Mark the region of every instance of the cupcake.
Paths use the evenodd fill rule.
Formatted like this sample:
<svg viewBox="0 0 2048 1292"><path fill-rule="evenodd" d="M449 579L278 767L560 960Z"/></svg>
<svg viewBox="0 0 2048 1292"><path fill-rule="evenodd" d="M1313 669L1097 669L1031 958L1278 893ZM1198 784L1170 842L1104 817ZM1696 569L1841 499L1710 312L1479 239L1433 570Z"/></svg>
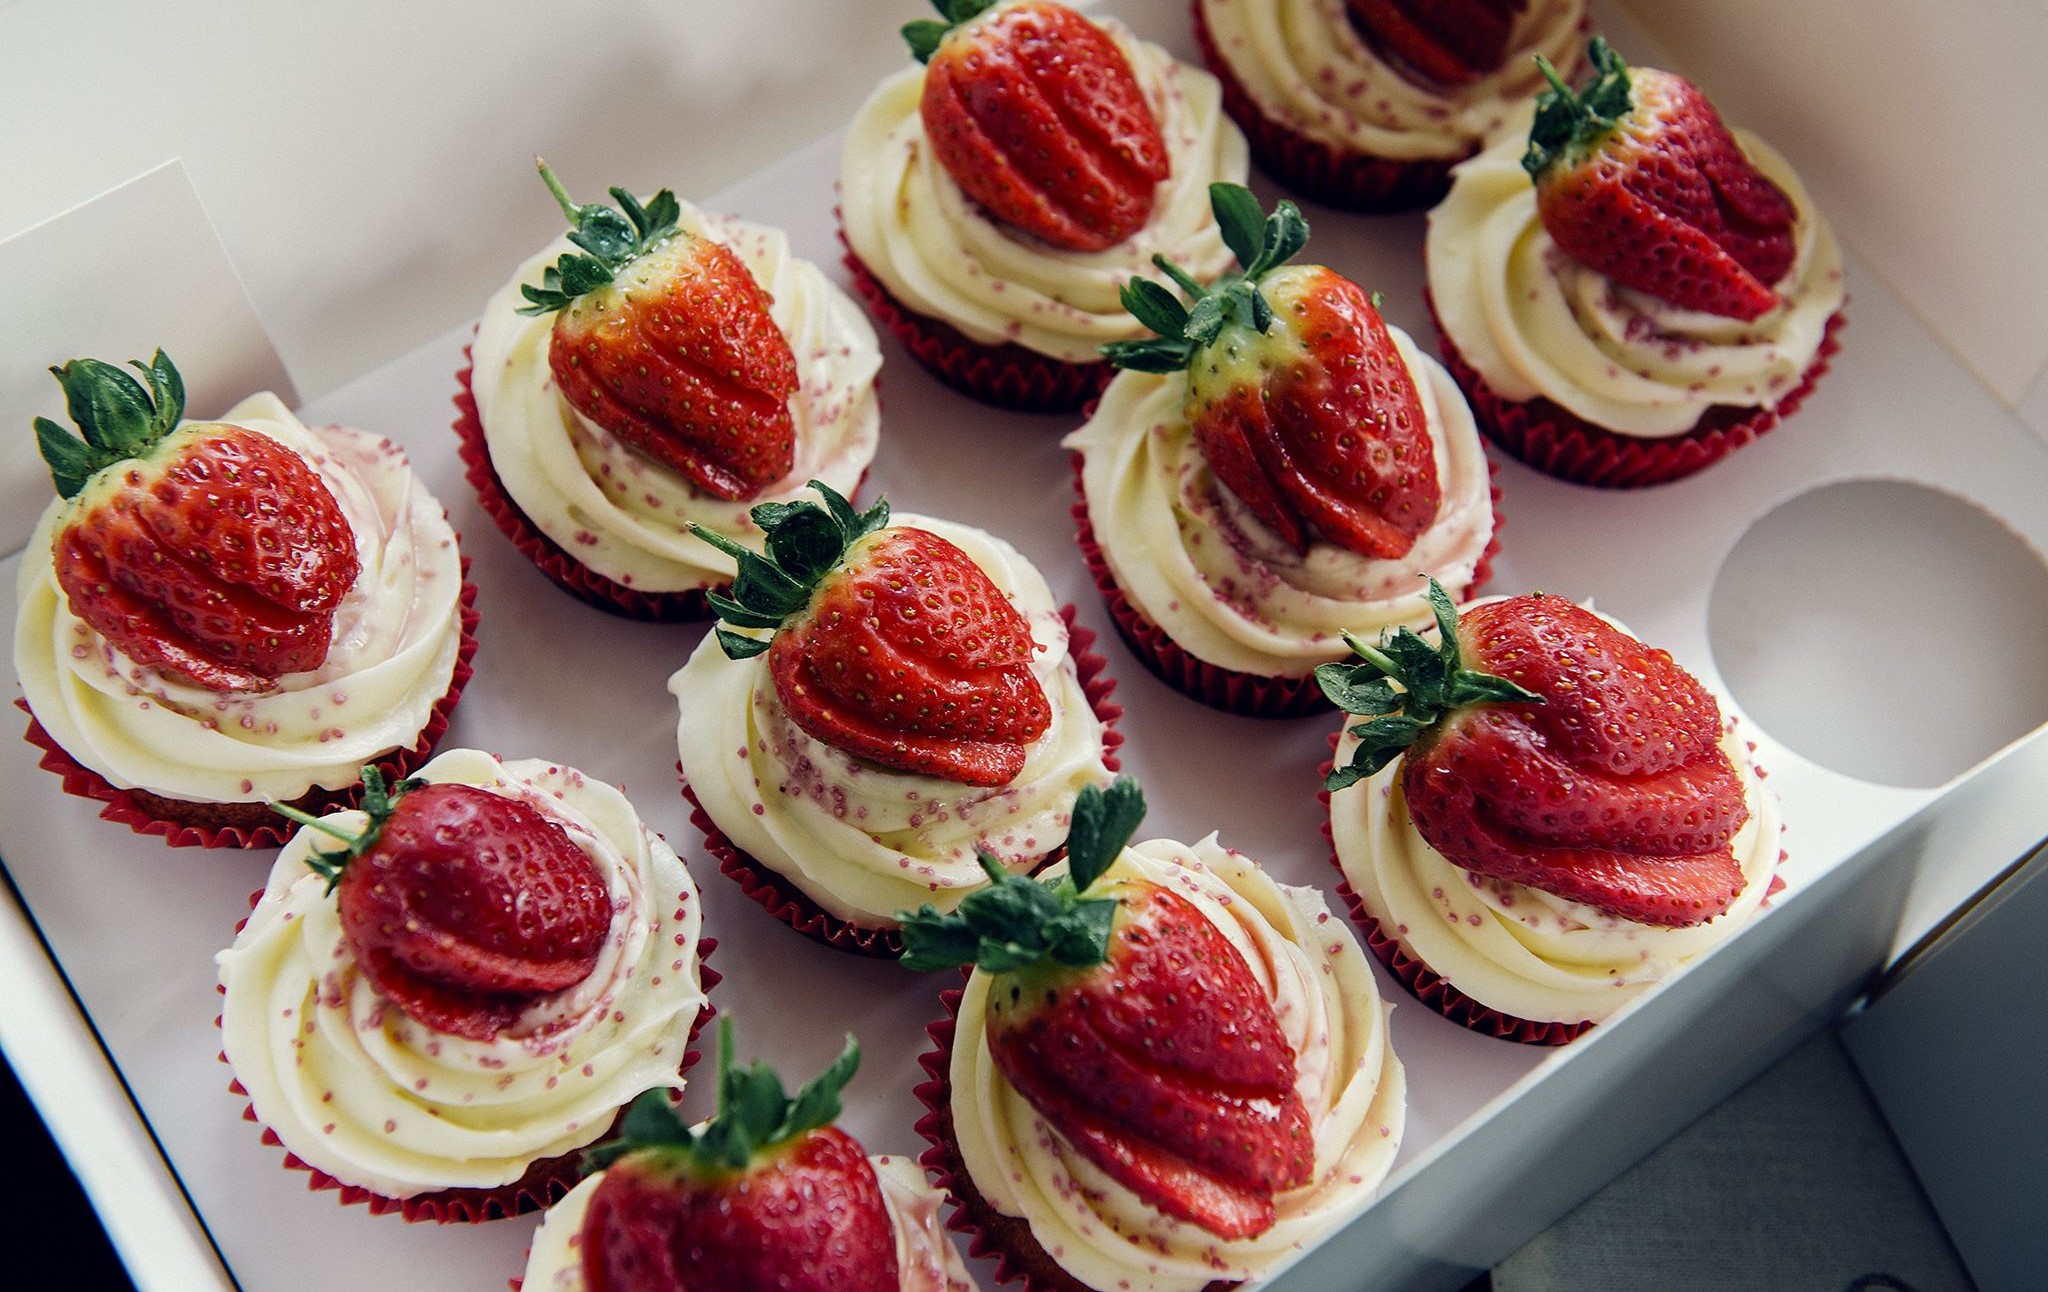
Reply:
<svg viewBox="0 0 2048 1292"><path fill-rule="evenodd" d="M1558 597L1541 594L1485 601L1458 611L1434 588L1440 646L1404 629L1375 647L1354 640L1361 661L1321 671L1333 702L1366 719L1338 736L1328 780L1329 830L1345 893L1374 951L1421 1000L1468 1027L1521 1041L1559 1045L1585 1032L1742 929L1773 889L1781 829L1775 804L1712 694L1661 650L1645 646L1612 621Z"/></svg>
<svg viewBox="0 0 2048 1292"><path fill-rule="evenodd" d="M1443 194L1451 166L1474 153L1542 83L1530 55L1542 54L1570 68L1585 26L1585 0L1476 0L1455 6L1399 0L1194 0L1195 31L1208 67L1222 79L1226 108L1247 133L1259 167L1306 198L1353 210L1380 211L1427 206Z"/></svg>
<svg viewBox="0 0 2048 1292"><path fill-rule="evenodd" d="M1593 82L1576 94L1552 71L1553 86L1486 150L1458 168L1451 192L1429 217L1427 268L1430 297L1450 364L1487 433L1515 456L1558 478L1594 486L1637 487L1675 480L1713 463L1791 414L1829 364L1844 299L1843 264L1834 236L1788 164L1753 134L1728 130L1696 87L1666 72L1628 67L1596 37Z"/></svg>
<svg viewBox="0 0 2048 1292"><path fill-rule="evenodd" d="M1347 655L1341 634L1428 624L1431 611L1413 576L1431 571L1461 598L1488 575L1497 530L1490 470L1470 411L1449 375L1383 318L1364 290L1325 267L1284 264L1307 239L1307 225L1289 201L1265 219L1248 189L1217 184L1213 198L1219 220L1244 269L1203 287L1176 269L1193 309L1153 283L1133 280L1128 303L1159 338L1109 347L1120 372L1085 425L1064 442L1076 453L1077 522L1083 554L1125 640L1152 671L1185 694L1236 713L1276 716L1328 710L1312 670Z"/></svg>
<svg viewBox="0 0 2048 1292"><path fill-rule="evenodd" d="M1054 601L1041 575L1010 545L980 529L926 517L892 516L885 501L858 514L831 489L818 487L825 506L802 504L756 514L769 533L767 558L741 554L733 598L714 598L723 622L669 681L679 708L680 771L710 849L752 898L795 929L835 945L887 956L898 953L897 912L925 901L947 910L987 882L977 855L1028 872L1062 845L1076 794L1112 778L1117 713L1088 636ZM705 537L738 554L738 545L707 530Z"/></svg>
<svg viewBox="0 0 2048 1292"><path fill-rule="evenodd" d="M1205 201L1209 182L1245 178L1244 138L1223 114L1216 81L1136 37L1113 18L1090 19L1049 0L937 0L946 21L911 23L904 31L920 61L884 82L856 115L845 142L840 187L842 227L856 284L876 314L920 361L950 385L990 404L1034 411L1078 409L1112 376L1098 349L1105 342L1143 334L1119 301L1119 286L1132 275L1153 273L1153 256L1167 254L1206 276L1222 272L1229 260Z"/></svg>
<svg viewBox="0 0 2048 1292"><path fill-rule="evenodd" d="M509 762L466 748L443 753L389 793L372 770L363 810L313 819L285 847L232 946L218 956L223 1054L254 1118L320 1186L413 1220L478 1221L535 1209L560 1197L577 1176L578 1151L609 1132L621 1108L646 1091L680 1089L690 1034L708 1007L698 893L684 865L617 790L564 766L533 760Z"/></svg>
<svg viewBox="0 0 2048 1292"><path fill-rule="evenodd" d="M19 564L15 659L30 720L28 735L69 792L103 802L102 816L181 845L276 847L290 831L267 804L286 801L314 811L353 799L365 763L400 776L428 754L469 676L475 617L456 538L439 503L419 484L403 452L389 440L343 427L306 427L271 393L246 398L217 422L183 421L184 386L174 365L160 350L142 370L148 387L110 364L81 358L54 369L83 438L41 417L35 431L59 493L43 514Z"/></svg>
<svg viewBox="0 0 2048 1292"><path fill-rule="evenodd" d="M1065 862L1033 881L991 870L992 885L948 915L927 908L905 919L906 964L922 970L975 962L964 989L945 996L951 1015L929 1029L939 1047L922 1060L933 1079L918 1091L932 1112L919 1125L934 1145L924 1158L960 1208L954 1224L973 1235L971 1255L997 1257L999 1280L1022 1276L1031 1292L1116 1288L1142 1292L1195 1292L1262 1278L1356 1214L1374 1194L1397 1153L1405 1118L1405 1084L1367 958L1313 889L1282 886L1211 836L1193 845L1161 840L1126 846L1145 809L1135 785L1127 780L1078 801Z"/></svg>
<svg viewBox="0 0 2048 1292"><path fill-rule="evenodd" d="M547 1214L533 1238L521 1287L527 1292L583 1292L587 1289L777 1288L787 1292L972 1292L974 1284L938 1222L939 1196L907 1158L873 1155L832 1123L841 1112L840 1093L858 1066L859 1048L850 1036L840 1058L790 1100L774 1072L758 1062L747 1069L733 1069L730 1015L721 1020L718 1112L701 1127L686 1126L665 1096L645 1094L628 1115L619 1139L588 1155L598 1168Z"/></svg>
<svg viewBox="0 0 2048 1292"><path fill-rule="evenodd" d="M875 453L879 427L877 339L858 307L814 265L793 255L781 231L700 212L663 190L644 206L624 189L610 190L619 207L574 203L544 165L541 170L573 229L526 262L486 306L457 399L463 460L486 509L525 555L556 583L598 607L634 617L667 620L705 617L704 593L732 579L732 560L689 536L691 525L703 523L759 545L748 515L755 504L789 498L815 477L853 494Z"/></svg>

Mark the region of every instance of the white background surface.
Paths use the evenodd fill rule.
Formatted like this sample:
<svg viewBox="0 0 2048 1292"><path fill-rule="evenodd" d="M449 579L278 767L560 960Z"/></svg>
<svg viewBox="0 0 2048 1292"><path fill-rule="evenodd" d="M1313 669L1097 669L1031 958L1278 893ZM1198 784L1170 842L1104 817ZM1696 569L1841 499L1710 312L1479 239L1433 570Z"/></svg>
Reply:
<svg viewBox="0 0 2048 1292"><path fill-rule="evenodd" d="M228 4L166 18L156 6L68 6L20 0L0 12L0 95L26 95L66 130L5 132L0 162L38 182L0 186L0 230L181 152L296 374L314 392L427 337L426 349L315 401L311 414L373 428L405 443L463 531L482 592L479 669L447 742L557 758L624 785L697 873L745 1048L800 1074L822 1064L849 1026L868 1044L848 1124L877 1150L915 1148L909 1090L938 983L820 948L771 923L702 857L673 784L673 721L662 683L704 629L628 624L568 600L509 550L462 483L447 428L462 333L446 331L553 231L554 211L530 176L530 153L547 150L589 190L614 182L699 193L774 152L837 121L899 55L892 30L911 6L504 6L364 6L331 31L297 8ZM531 1219L453 1231L406 1225L303 1192L240 1116L215 1055L210 961L261 882L269 855L174 852L99 822L14 744L0 751L0 848L247 1288L359 1288L368 1276L403 1286L498 1288L517 1268ZM1503 466L1505 545L1494 587L1589 596L1715 683L1705 608L1723 556L1754 519L1819 481L1874 474L1940 483L2048 546L2048 454L1861 261L1853 264L1847 352L1794 423L1693 481L1638 494L1594 494ZM1191 837L1216 828L1290 882L1329 884L1313 789L1328 720L1266 723L1214 714L1165 691L1112 642L1104 646L1127 704L1125 765L1144 779L1155 807L1145 832ZM1062 419L995 414L941 390L887 345L887 428L873 483L905 507L976 521L1018 542L1092 626L1107 622L1071 548ZM1572 1059L1482 1038L1439 1018L1388 985L1413 1090L1404 1173L1541 1063L1546 1081ZM1927 798L1830 773L1757 732L1791 822L1789 875L1796 889ZM1388 295L1392 318L1422 332L1419 218L1323 217L1317 211L1315 254ZM836 262L830 215L835 153L825 145L766 171L718 204L791 229L798 252ZM1897 603L1875 596L1828 667L1856 670L1856 635L1901 632ZM1184 10L1175 0L1113 6L1185 52ZM1927 738L1888 726L1890 677L1868 677L1870 702L1836 720L1867 724L1872 739ZM200 79L180 52L226 40L242 75ZM90 95L49 71L91 51L117 71ZM1973 583L1962 569L1950 605L2011 593ZM1820 185L1833 160L1790 149L1794 161ZM1965 856L1943 879L1957 897L1974 885ZM1943 685L1983 685L1981 667L1947 672ZM1670 1025L1639 1016L1635 1036Z"/></svg>

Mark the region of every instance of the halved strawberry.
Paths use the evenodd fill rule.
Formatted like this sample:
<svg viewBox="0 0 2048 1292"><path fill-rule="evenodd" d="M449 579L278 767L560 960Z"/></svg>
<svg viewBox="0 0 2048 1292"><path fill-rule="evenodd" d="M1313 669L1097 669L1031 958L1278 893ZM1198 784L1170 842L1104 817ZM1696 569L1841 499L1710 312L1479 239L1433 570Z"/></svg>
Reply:
<svg viewBox="0 0 2048 1292"><path fill-rule="evenodd" d="M1457 610L1431 580L1441 645L1433 648L1406 628L1374 647L1347 637L1362 662L1321 666L1316 673L1327 696L1343 710L1373 719L1351 731L1360 742L1349 764L1330 773L1326 786L1340 791L1403 756L1402 790L1417 833L1448 860L1474 874L1525 884L1635 922L1670 927L1696 925L1724 912L1746 884L1730 844L1749 816L1740 778L1721 746L1722 720L1714 697L1663 650L1652 649L1571 601L1539 593Z"/></svg>
<svg viewBox="0 0 2048 1292"><path fill-rule="evenodd" d="M40 447L60 494L74 504L54 538L54 573L74 614L131 659L215 691L264 691L282 675L319 668L331 645L335 611L361 571L355 536L331 491L298 452L255 430L224 423L181 423L185 394L177 369L160 349L148 365L132 361L149 379L148 389L117 367L88 358L53 367L82 440L44 417L34 421Z"/></svg>
<svg viewBox="0 0 2048 1292"><path fill-rule="evenodd" d="M678 229L680 205L667 189L644 206L622 187L609 190L621 210L597 203L577 205L543 162L540 172L575 230L569 237L586 254L568 253L546 271L542 287L524 286L524 315L556 314L549 346L549 367L570 407L707 493L728 500L750 499L791 472L794 458L794 427L788 404L799 383L792 350L770 315L770 297L729 247Z"/></svg>
<svg viewBox="0 0 2048 1292"><path fill-rule="evenodd" d="M1131 279L1121 292L1125 307L1159 337L1104 345L1104 355L1119 367L1154 373L1187 371L1186 416L1214 475L1268 528L1301 553L1316 536L1372 558L1403 556L1435 519L1441 500L1433 447L1418 391L1375 304L1360 287L1323 266L1284 266L1307 241L1308 227L1293 203L1284 201L1266 218L1248 188L1218 182L1210 190L1214 215L1243 270L1205 287L1163 257L1157 261L1189 296L1190 308L1151 280Z"/></svg>
<svg viewBox="0 0 2048 1292"><path fill-rule="evenodd" d="M1135 783L1122 778L1105 791L1084 788L1073 810L1067 876L1050 885L1012 876L984 854L991 883L946 915L929 906L902 916L906 967L924 970L971 963L994 976L988 986L987 1043L997 1070L1077 1151L1161 1212L1231 1240L1263 1234L1275 1222L1274 1194L1311 1182L1315 1155L1312 1129L1297 1090L1295 1056L1267 997L1235 946L1185 897L1145 881L1125 877L1097 886L1143 817L1145 803Z"/></svg>
<svg viewBox="0 0 2048 1292"><path fill-rule="evenodd" d="M1503 66L1515 23L1528 6L1528 0L1345 0L1353 24L1374 48L1422 81L1448 86L1465 85Z"/></svg>
<svg viewBox="0 0 2048 1292"><path fill-rule="evenodd" d="M933 0L944 21L916 20L902 29L916 56L927 64L919 108L933 153L964 192L996 218L1061 248L1096 252L1120 243L1145 224L1153 207L1155 187L1169 175L1169 160L1161 129L1127 60L1113 40L1086 17L1050 0Z"/></svg>
<svg viewBox="0 0 2048 1292"><path fill-rule="evenodd" d="M1655 69L1629 67L1597 36L1588 45L1595 76L1584 92L1576 94L1542 55L1535 59L1552 88L1540 96L1523 165L1535 182L1539 216L1556 244L1575 259L1612 280L1684 308L1746 320L1758 318L1779 304L1774 286L1794 264L1796 211L1789 198L1748 160L1706 97L1687 80Z"/></svg>
<svg viewBox="0 0 2048 1292"><path fill-rule="evenodd" d="M717 628L718 641L731 659L765 653L783 708L800 728L827 744L893 769L984 787L1006 784L1021 771L1030 745L1050 727L1051 707L1029 663L1038 648L1022 615L958 545L922 529L888 526L889 506L882 500L862 514L828 486L811 481L825 503L763 504L751 513L766 533L765 557L700 526L692 531L734 557L739 571L730 597L712 593L709 601L726 625L779 629L770 641Z"/></svg>
<svg viewBox="0 0 2048 1292"><path fill-rule="evenodd" d="M666 1092L650 1091L629 1108L619 1138L590 1151L585 1159L603 1172L589 1203L580 1235L583 1284L590 1292L770 1292L899 1292L896 1235L871 1161L857 1141L830 1124L841 1112L840 1093L858 1066L859 1048L851 1036L837 1061L789 1100L776 1074L758 1062L743 1070L733 1068L731 1016L720 1018L718 1110L710 1122L695 1130L683 1124Z"/></svg>
<svg viewBox="0 0 2048 1292"><path fill-rule="evenodd" d="M590 975L610 929L612 906L597 867L559 823L524 801L470 785L404 780L388 791L378 768L363 768L365 830L358 836L284 805L273 805L281 814L344 841L345 849L311 853L306 864L329 880L349 948L357 964L385 998L428 1027L474 1040L487 1041L502 1033L534 998L571 987Z"/></svg>

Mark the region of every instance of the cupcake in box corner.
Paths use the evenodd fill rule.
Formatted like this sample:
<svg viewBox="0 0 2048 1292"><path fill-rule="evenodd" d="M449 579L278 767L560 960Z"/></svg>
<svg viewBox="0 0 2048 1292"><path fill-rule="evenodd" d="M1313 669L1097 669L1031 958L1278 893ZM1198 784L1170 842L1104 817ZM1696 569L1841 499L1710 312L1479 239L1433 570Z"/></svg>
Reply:
<svg viewBox="0 0 2048 1292"><path fill-rule="evenodd" d="M1347 654L1342 634L1428 624L1431 612L1414 574L1430 571L1461 598L1487 578L1497 539L1491 473L1471 414L1450 375L1384 318L1363 289L1324 266L1285 264L1307 242L1308 226L1290 201L1265 217L1248 189L1219 183L1212 191L1216 214L1243 268L1206 286L1174 267L1189 304L1147 280L1132 280L1128 303L1159 337L1108 347L1119 373L1084 426L1064 441L1076 453L1077 523L1083 554L1121 632L1146 666L1185 694L1233 712L1273 717L1328 709L1312 670Z"/></svg>
<svg viewBox="0 0 2048 1292"><path fill-rule="evenodd" d="M419 484L403 452L389 440L345 427L306 427L271 393L246 398L217 422L183 421L184 389L176 367L160 350L141 370L148 387L110 364L80 358L55 369L80 435L39 417L35 430L59 494L42 516L20 563L14 654L34 742L70 792L104 802L102 816L178 845L277 846L289 831L267 804L288 801L314 810L353 799L366 762L399 776L427 756L469 676L475 617L455 536L440 504Z"/></svg>
<svg viewBox="0 0 2048 1292"><path fill-rule="evenodd" d="M532 1243L522 1281L523 1292L581 1292L601 1288L654 1292L686 1289L776 1289L780 1292L972 1292L975 1286L939 1221L941 1196L908 1158L869 1154L834 1123L841 1110L840 1093L858 1066L859 1048L850 1035L839 1059L790 1099L773 1071L758 1062L742 1070L733 1065L730 1015L720 1021L717 1111L707 1123L688 1127L663 1095L645 1095L626 1117L621 1138L590 1155L598 1169L547 1214Z"/></svg>
<svg viewBox="0 0 2048 1292"><path fill-rule="evenodd" d="M827 943L883 956L900 952L896 913L923 902L949 909L987 883L978 856L990 854L1010 869L1032 870L1063 844L1075 795L1112 778L1118 713L1089 633L1055 602L1041 574L1008 543L974 526L890 512L885 500L858 514L835 491L819 486L821 502L761 509L769 555L755 558L711 531L704 537L734 553L741 565L733 596L713 598L723 622L669 681L680 710L678 742L684 789L721 868L776 917Z"/></svg>
<svg viewBox="0 0 2048 1292"><path fill-rule="evenodd" d="M858 307L811 263L794 256L781 231L703 212L662 191L644 205L625 189L610 190L616 205L576 204L544 165L542 173L572 229L527 261L487 304L457 399L462 458L486 510L526 556L560 586L599 607L634 617L668 620L705 617L704 593L732 579L732 560L689 536L699 522L759 543L748 513L755 504L788 498L814 477L854 494L876 450L880 424L877 339Z"/></svg>
<svg viewBox="0 0 2048 1292"><path fill-rule="evenodd" d="M1842 257L1832 231L1788 164L1753 134L1727 128L1698 88L1668 72L1629 67L1597 37L1591 45L1594 79L1577 93L1546 67L1553 86L1483 153L1459 167L1450 194L1430 215L1426 247L1429 293L1449 361L1489 436L1530 465L1564 480L1605 487L1639 487L1679 479L1713 463L1792 414L1830 362L1845 295Z"/></svg>
<svg viewBox="0 0 2048 1292"><path fill-rule="evenodd" d="M1307 198L1352 210L1380 211L1428 206L1445 192L1450 166L1473 154L1542 83L1531 55L1544 55L1560 66L1572 67L1585 26L1585 0L1465 0L1450 5L1426 0L1193 0L1195 28L1207 65L1221 78L1228 110L1246 131L1259 167Z"/></svg>
<svg viewBox="0 0 2048 1292"><path fill-rule="evenodd" d="M1353 641L1361 660L1320 670L1333 702L1362 719L1339 735L1326 783L1330 833L1346 896L1375 953L1422 1001L1468 1027L1525 1042L1558 1044L1571 1040L1743 929L1776 885L1781 830L1775 804L1712 694L1663 651L1646 646L1613 622L1561 598L1541 594L1491 600L1458 610L1434 587L1437 644L1405 630L1375 646Z"/></svg>
<svg viewBox="0 0 2048 1292"><path fill-rule="evenodd" d="M1208 183L1246 177L1244 138L1223 114L1216 81L1137 37L1112 17L1089 18L1050 0L934 0L944 19L912 23L903 30L920 62L885 81L857 113L844 146L840 190L842 227L856 284L876 314L924 365L949 384L987 403L1039 412L1080 408L1110 378L1099 345L1143 333L1119 300L1119 287L1133 275L1154 273L1153 256L1167 255L1205 276L1221 272L1229 261L1205 200Z"/></svg>
<svg viewBox="0 0 2048 1292"><path fill-rule="evenodd" d="M412 1220L479 1221L535 1209L559 1198L577 1177L581 1150L607 1134L622 1108L646 1091L680 1089L688 1042L708 1008L706 992L717 976L704 966L699 893L682 863L617 790L561 765L452 749L388 791L375 775L362 811L311 818L284 849L232 946L218 956L223 1054L255 1119L320 1186Z"/></svg>
<svg viewBox="0 0 2048 1292"><path fill-rule="evenodd" d="M917 1091L931 1111L918 1127L934 1145L924 1158L960 1209L953 1223L973 1235L971 1254L996 1256L999 1281L1022 1276L1027 1292L1203 1292L1261 1279L1350 1219L1373 1197L1397 1154L1405 1122L1405 1073L1389 1042L1388 1013L1363 952L1314 889L1283 886L1212 836L1191 845L1160 839L1126 846L1145 809L1135 784L1122 780L1105 792L1089 790L1078 803L1066 861L1037 881L991 872L993 886L948 915L927 908L905 918L906 965L924 970L974 964L963 989L945 993L949 1016L929 1028L938 1047L921 1060L933 1079Z"/></svg>

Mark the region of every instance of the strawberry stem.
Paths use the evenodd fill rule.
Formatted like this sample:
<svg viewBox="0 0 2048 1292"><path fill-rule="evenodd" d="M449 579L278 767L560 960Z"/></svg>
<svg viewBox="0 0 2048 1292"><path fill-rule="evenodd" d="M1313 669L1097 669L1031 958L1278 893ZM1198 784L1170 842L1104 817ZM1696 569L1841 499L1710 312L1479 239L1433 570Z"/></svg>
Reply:
<svg viewBox="0 0 2048 1292"><path fill-rule="evenodd" d="M850 1033L839 1056L790 1099L776 1073L758 1060L742 1069L734 1065L734 1028L731 1014L722 1014L719 1020L716 1113L699 1129L684 1123L668 1091L651 1089L638 1097L628 1110L617 1138L585 1151L585 1171L598 1170L629 1154L652 1150L701 1174L720 1175L746 1170L758 1155L835 1121L843 1109L842 1093L859 1066L860 1046Z"/></svg>
<svg viewBox="0 0 2048 1292"><path fill-rule="evenodd" d="M1553 65L1541 54L1534 55L1534 62L1551 87L1537 96L1536 111L1522 165L1534 182L1563 154L1584 146L1609 131L1632 107L1632 89L1626 62L1609 47L1603 36L1594 36L1587 49L1595 75L1583 93L1575 93Z"/></svg>
<svg viewBox="0 0 2048 1292"><path fill-rule="evenodd" d="M1343 636L1360 661L1319 665L1314 674L1326 697L1344 713L1369 717L1371 721L1348 729L1359 742L1346 766L1333 768L1324 783L1333 794L1377 773L1445 717L1461 709L1484 703L1545 703L1543 697L1497 675L1463 668L1456 633L1456 609L1443 587L1432 577L1427 583L1440 643L1434 648L1405 625L1391 635L1383 633L1376 648L1346 632Z"/></svg>
<svg viewBox="0 0 2048 1292"><path fill-rule="evenodd" d="M267 805L275 812L303 826L323 833L344 843L345 849L312 852L305 860L308 868L327 879L326 893L332 895L348 863L374 847L402 797L427 783L419 778L406 778L388 789L380 768L368 764L360 770L364 793L361 809L368 817L368 824L361 834L352 834L322 818L316 818L288 804L272 802Z"/></svg>
<svg viewBox="0 0 2048 1292"><path fill-rule="evenodd" d="M1067 843L1068 875L1050 883L1010 874L990 852L978 848L977 857L991 882L970 894L949 914L926 903L915 912L898 912L905 949L901 961L909 969L926 971L972 964L990 972L1012 972L1048 963L1079 969L1106 962L1117 899L1083 896L1124 850L1146 810L1142 791L1134 780L1121 776L1106 790L1084 786L1074 805Z"/></svg>
<svg viewBox="0 0 2048 1292"><path fill-rule="evenodd" d="M729 594L709 593L706 600L722 622L714 631L728 658L745 660L768 649L768 639L732 632L728 627L773 630L808 606L816 585L841 564L848 550L860 539L887 526L890 510L886 500L879 500L864 512L857 512L846 498L816 479L808 482L824 502L823 506L808 502L763 503L748 513L765 534L765 553L756 553L730 537L692 522L690 532L734 559L738 570Z"/></svg>
<svg viewBox="0 0 2048 1292"><path fill-rule="evenodd" d="M185 394L180 373L160 347L149 363L128 361L149 380L147 387L115 365L84 357L49 369L64 390L68 414L79 430L77 435L48 418L36 417L33 423L41 455L50 468L57 493L66 500L76 497L90 478L103 468L146 454L175 429L184 412Z"/></svg>
<svg viewBox="0 0 2048 1292"><path fill-rule="evenodd" d="M617 271L658 244L678 235L681 207L671 190L661 189L645 206L628 190L614 185L609 191L619 209L600 203L577 204L543 159L536 157L536 167L572 228L568 239L585 254L566 253L544 272L542 285L522 284L522 293L529 303L516 312L532 316L557 312L582 296L614 282Z"/></svg>

